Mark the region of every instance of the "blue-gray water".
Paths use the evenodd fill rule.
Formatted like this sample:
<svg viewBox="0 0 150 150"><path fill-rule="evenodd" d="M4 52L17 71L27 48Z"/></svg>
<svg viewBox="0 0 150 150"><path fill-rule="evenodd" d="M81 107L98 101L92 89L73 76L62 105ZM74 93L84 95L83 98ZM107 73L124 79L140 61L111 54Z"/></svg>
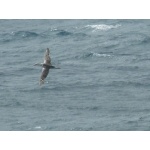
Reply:
<svg viewBox="0 0 150 150"><path fill-rule="evenodd" d="M106 130L150 130L150 20L0 20L0 130L53 130L58 131L63 130L93 130L97 131ZM43 86L39 86L39 79L42 68L32 65L36 63L42 63L44 54L47 47L51 50L52 65L62 68L57 70L51 70Z"/></svg>

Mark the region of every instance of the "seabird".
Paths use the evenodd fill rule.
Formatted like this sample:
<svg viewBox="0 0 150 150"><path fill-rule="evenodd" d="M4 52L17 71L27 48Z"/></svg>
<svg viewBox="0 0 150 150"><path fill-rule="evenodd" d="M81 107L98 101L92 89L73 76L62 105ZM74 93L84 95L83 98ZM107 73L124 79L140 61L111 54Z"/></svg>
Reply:
<svg viewBox="0 0 150 150"><path fill-rule="evenodd" d="M44 80L47 76L49 72L49 69L61 69L59 68L54 67L56 66L52 66L51 61L50 55L49 57L50 52L49 48L47 48L44 56L44 63L38 64L40 63L33 64L36 65L42 66L42 73L40 77L40 84L39 82L40 85L44 84Z"/></svg>

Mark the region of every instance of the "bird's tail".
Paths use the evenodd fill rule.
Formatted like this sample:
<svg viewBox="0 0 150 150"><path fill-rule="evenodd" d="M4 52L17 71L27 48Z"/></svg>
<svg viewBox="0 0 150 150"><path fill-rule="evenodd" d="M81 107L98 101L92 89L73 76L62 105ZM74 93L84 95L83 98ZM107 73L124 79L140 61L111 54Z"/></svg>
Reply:
<svg viewBox="0 0 150 150"><path fill-rule="evenodd" d="M44 84L44 80L40 79L40 84L39 82L40 86L43 84Z"/></svg>

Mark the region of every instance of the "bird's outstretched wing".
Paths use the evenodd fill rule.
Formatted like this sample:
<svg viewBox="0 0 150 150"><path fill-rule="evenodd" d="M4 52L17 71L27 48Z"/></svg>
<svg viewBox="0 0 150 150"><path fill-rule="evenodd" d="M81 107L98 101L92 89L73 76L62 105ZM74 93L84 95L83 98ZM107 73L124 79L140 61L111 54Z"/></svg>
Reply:
<svg viewBox="0 0 150 150"><path fill-rule="evenodd" d="M49 69L44 67L42 69L42 73L40 79L40 85L44 84L44 80L47 76L49 72Z"/></svg>
<svg viewBox="0 0 150 150"><path fill-rule="evenodd" d="M50 52L49 48L47 48L45 53L44 60L44 64L51 66L51 60L50 55L49 57Z"/></svg>
<svg viewBox="0 0 150 150"><path fill-rule="evenodd" d="M44 57L44 63L41 65L43 66L41 75L40 80L40 85L44 84L44 81L47 76L49 72L50 67L52 67L51 63L51 59L49 55L50 53L49 47L48 49L47 47Z"/></svg>

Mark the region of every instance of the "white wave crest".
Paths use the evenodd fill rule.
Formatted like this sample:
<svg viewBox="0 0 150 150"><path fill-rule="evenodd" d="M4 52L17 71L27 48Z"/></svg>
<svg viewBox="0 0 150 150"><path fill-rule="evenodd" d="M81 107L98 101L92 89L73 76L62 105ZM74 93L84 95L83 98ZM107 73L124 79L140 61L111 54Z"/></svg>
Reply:
<svg viewBox="0 0 150 150"><path fill-rule="evenodd" d="M101 57L110 57L112 56L108 54L104 54L94 53L93 51L92 55L94 56Z"/></svg>
<svg viewBox="0 0 150 150"><path fill-rule="evenodd" d="M50 31L57 31L59 29L55 28L51 28Z"/></svg>
<svg viewBox="0 0 150 150"><path fill-rule="evenodd" d="M41 129L41 126L36 126L35 129Z"/></svg>
<svg viewBox="0 0 150 150"><path fill-rule="evenodd" d="M102 24L98 25L87 25L84 27L89 28L95 29L93 31L101 30L106 31L108 30L117 28L121 26L120 24L113 25L109 25Z"/></svg>

